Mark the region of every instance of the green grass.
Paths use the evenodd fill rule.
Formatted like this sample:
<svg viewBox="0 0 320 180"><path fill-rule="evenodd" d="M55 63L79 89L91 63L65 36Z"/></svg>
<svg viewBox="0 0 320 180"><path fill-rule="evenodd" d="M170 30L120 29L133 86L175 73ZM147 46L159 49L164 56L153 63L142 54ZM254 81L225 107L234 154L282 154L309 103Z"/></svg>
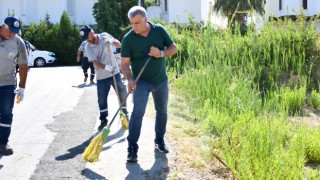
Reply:
<svg viewBox="0 0 320 180"><path fill-rule="evenodd" d="M239 32L231 35L230 31L218 30L208 27L198 31L171 26L167 28L175 40L178 47L178 54L168 60L168 64L171 76L170 81L176 94L183 97L182 101L176 100L176 108L180 106L188 111L182 111L178 108L174 113L190 122L199 124L202 129L185 129L190 137L195 136L200 133L205 133L209 137L215 137L210 143L212 158L216 154L223 159L235 178L242 179L281 179L285 177L289 179L300 179L317 176L313 169L305 170L305 162L320 163L319 142L318 128L309 132L309 127L298 125L287 119L293 116L302 116L301 110L310 104L315 108L319 107L318 97L315 92L318 86L315 82L317 78L317 70L320 63L318 42L320 37L311 24L301 19L296 22L289 21L268 22L261 32L250 32L245 36L241 36ZM310 99L307 94L311 94Z"/></svg>

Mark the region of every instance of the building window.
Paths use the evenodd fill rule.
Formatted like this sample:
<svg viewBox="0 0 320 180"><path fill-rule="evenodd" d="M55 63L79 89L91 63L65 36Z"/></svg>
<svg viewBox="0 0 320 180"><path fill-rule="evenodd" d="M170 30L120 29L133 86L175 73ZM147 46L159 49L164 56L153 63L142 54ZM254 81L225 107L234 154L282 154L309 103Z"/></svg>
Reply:
<svg viewBox="0 0 320 180"><path fill-rule="evenodd" d="M282 0L279 0L279 10L282 10Z"/></svg>
<svg viewBox="0 0 320 180"><path fill-rule="evenodd" d="M168 10L168 7L167 0L164 0L165 6L165 12L169 11Z"/></svg>
<svg viewBox="0 0 320 180"><path fill-rule="evenodd" d="M303 9L307 9L307 0L303 0L302 5L303 5Z"/></svg>

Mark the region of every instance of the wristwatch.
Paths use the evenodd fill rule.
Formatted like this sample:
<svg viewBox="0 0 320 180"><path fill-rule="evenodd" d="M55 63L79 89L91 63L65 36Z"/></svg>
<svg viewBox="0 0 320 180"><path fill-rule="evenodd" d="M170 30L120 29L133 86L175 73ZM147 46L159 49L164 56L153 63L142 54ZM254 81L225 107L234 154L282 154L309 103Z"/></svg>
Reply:
<svg viewBox="0 0 320 180"><path fill-rule="evenodd" d="M164 51L162 49L160 52L161 57L163 58L164 56Z"/></svg>

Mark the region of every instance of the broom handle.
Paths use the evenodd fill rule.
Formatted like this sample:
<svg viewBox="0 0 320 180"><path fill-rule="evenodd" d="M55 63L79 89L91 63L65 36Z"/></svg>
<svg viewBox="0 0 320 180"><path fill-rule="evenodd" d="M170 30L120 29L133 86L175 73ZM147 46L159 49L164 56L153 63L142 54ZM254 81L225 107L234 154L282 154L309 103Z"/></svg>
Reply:
<svg viewBox="0 0 320 180"><path fill-rule="evenodd" d="M122 106L119 94L117 85L114 72L113 70L112 75L114 83L114 86L116 93L118 101L120 107ZM111 63L112 58L110 52L110 45L107 45L105 50L107 54L109 57L110 62L109 62L112 66L112 61Z"/></svg>
<svg viewBox="0 0 320 180"><path fill-rule="evenodd" d="M122 107L122 105L119 94L116 80L114 73L114 70L112 73L114 83L114 87L116 92L117 97L120 108Z"/></svg>
<svg viewBox="0 0 320 180"><path fill-rule="evenodd" d="M115 119L122 106L122 103L123 105L126 101L130 93L128 92L125 97L123 101L113 117L108 127L112 127L111 126ZM139 73L134 82L136 84L138 81L142 74L149 62L151 57L149 57L143 66Z"/></svg>

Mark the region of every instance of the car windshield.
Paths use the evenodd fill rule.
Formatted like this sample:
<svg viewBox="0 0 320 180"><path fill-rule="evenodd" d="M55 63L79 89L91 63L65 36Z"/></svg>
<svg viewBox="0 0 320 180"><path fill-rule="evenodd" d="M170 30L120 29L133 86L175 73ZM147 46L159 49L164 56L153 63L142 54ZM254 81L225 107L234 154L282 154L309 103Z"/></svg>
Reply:
<svg viewBox="0 0 320 180"><path fill-rule="evenodd" d="M37 49L34 45L29 42L29 44L32 50L37 50Z"/></svg>

